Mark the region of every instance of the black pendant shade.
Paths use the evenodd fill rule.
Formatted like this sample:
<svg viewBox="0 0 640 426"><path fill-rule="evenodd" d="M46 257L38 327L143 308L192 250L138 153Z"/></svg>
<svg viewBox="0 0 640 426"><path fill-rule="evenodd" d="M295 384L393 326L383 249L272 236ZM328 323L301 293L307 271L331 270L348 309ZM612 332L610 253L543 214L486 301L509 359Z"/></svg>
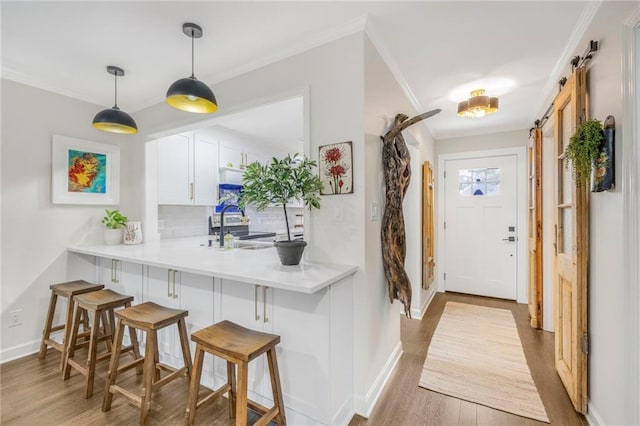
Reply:
<svg viewBox="0 0 640 426"><path fill-rule="evenodd" d="M129 134L133 134L137 133L137 126L133 118L127 113L121 110L117 105L117 76L124 76L124 70L115 66L107 66L107 72L115 76L115 100L113 108L103 110L96 114L91 125L95 128L102 131L114 133Z"/></svg>
<svg viewBox="0 0 640 426"><path fill-rule="evenodd" d="M192 72L190 77L180 79L174 82L167 91L166 98L166 102L171 106L177 109L189 112L198 113L214 113L218 108L216 99L211 89L204 83L196 78L194 74L194 39L202 37L202 28L194 23L185 23L183 26L183 33L192 39Z"/></svg>

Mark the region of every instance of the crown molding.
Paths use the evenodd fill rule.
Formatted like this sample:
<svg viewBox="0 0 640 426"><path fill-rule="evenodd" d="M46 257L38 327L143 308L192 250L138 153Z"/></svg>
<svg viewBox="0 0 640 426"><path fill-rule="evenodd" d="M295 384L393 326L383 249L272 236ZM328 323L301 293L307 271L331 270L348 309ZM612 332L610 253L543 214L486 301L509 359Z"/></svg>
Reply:
<svg viewBox="0 0 640 426"><path fill-rule="evenodd" d="M604 0L597 0L593 1L588 1L584 7L581 14L563 51L549 75L549 79L541 92L544 95L553 93L553 89L557 86L563 72L569 64L579 44L600 7L604 2ZM534 115L530 120L531 123L538 118L539 114L543 113L546 108L548 98L541 98L534 111Z"/></svg>
<svg viewBox="0 0 640 426"><path fill-rule="evenodd" d="M5 65L2 65L1 70L1 78L12 81L46 91L89 103L105 108L110 108L112 105L103 105L101 101L88 96L79 92L63 88L44 80L38 79L31 75L17 71Z"/></svg>
<svg viewBox="0 0 640 426"><path fill-rule="evenodd" d="M354 19L324 31L319 32L309 37L291 45L274 53L266 55L236 67L209 76L201 79L210 86L215 84L256 70L271 64L275 63L353 34L364 31L367 23L367 15L363 15ZM130 111L135 112L164 101L163 97L154 97L154 98L133 106Z"/></svg>

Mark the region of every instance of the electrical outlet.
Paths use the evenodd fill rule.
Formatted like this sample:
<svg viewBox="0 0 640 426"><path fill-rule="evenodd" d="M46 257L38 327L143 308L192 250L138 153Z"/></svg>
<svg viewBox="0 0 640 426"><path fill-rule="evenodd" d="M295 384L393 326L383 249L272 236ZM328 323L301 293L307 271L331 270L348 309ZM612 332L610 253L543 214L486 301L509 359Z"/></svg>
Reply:
<svg viewBox="0 0 640 426"><path fill-rule="evenodd" d="M17 326L22 325L22 309L11 311L9 313L9 327L13 327Z"/></svg>

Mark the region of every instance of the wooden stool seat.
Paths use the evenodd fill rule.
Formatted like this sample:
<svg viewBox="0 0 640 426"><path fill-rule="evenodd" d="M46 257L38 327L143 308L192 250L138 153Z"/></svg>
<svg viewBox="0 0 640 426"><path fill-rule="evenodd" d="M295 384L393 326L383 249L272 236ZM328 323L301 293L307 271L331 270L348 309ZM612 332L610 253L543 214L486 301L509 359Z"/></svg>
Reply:
<svg viewBox="0 0 640 426"><path fill-rule="evenodd" d="M39 353L39 359L45 359L48 347L52 347L62 353L60 365L61 369L64 367L64 347L68 342L71 329L75 304L75 297L79 295L100 290L105 286L98 284L94 284L81 280L77 280L68 282L50 285L51 294L49 307L42 334L42 338ZM53 324L58 297L64 297L68 300L65 319L64 324L54 325ZM51 339L51 333L56 332L64 329L62 343L56 341ZM88 320L84 318L85 332L88 328Z"/></svg>
<svg viewBox="0 0 640 426"><path fill-rule="evenodd" d="M192 365L185 319L189 311L168 308L151 302L146 302L135 306L128 307L115 313L118 319L117 327L115 331L114 350L112 351L102 409L105 412L110 410L114 393L118 393L140 408L140 425L148 425L151 406L152 392L177 378L185 376L188 380L191 375ZM157 330L174 324L178 326L180 341L184 362L184 368L177 369L159 362L159 354L157 336ZM144 358L136 359L131 363L124 366L119 366L123 334L125 326L146 332L145 354ZM119 374L132 368L140 366L144 362L143 373L143 384L141 395L137 395L115 383ZM161 377L160 371L169 371L168 375Z"/></svg>
<svg viewBox="0 0 640 426"><path fill-rule="evenodd" d="M280 336L260 332L245 328L229 321L223 321L219 323L192 333L191 339L198 344L202 345L206 349L226 355L231 358L248 362L252 360L280 342Z"/></svg>
<svg viewBox="0 0 640 426"><path fill-rule="evenodd" d="M150 302L146 302L141 304L133 306L125 310L118 311L116 314L117 317L122 319L127 325L131 325L137 328L156 330L175 323L180 319L188 316L188 311L169 308Z"/></svg>
<svg viewBox="0 0 640 426"><path fill-rule="evenodd" d="M85 377L86 388L85 399L93 395L94 380L96 363L101 360L108 358L113 350L112 341L115 329L114 308L128 308L135 297L120 294L108 289L81 294L75 296L76 307L72 330L70 334L69 344L65 346L63 380L69 379L72 367ZM79 331L79 326L83 314L88 317L90 312L94 315L88 342L78 344L77 339L82 335ZM130 328L130 338L132 344L120 351L133 351L134 360L140 358L135 331ZM78 361L74 359L76 348L88 345L88 355L86 361ZM100 342L106 342L107 352L98 355L97 347Z"/></svg>
<svg viewBox="0 0 640 426"><path fill-rule="evenodd" d="M229 414L231 418L235 417L235 426L245 426L247 422L247 408L249 407L263 415L255 425L265 425L275 418L280 426L286 424L285 410L278 369L275 347L280 341L280 336L256 331L245 328L229 321L223 321L192 334L192 339L196 344L195 357L190 386L189 398L185 415L185 423L193 426L197 409L207 405L226 392L228 392L229 408ZM265 407L247 398L248 388L248 362L266 352L269 369L274 402L274 406L270 408ZM198 401L199 390L205 351L227 360L227 383ZM238 367L237 384L235 371Z"/></svg>

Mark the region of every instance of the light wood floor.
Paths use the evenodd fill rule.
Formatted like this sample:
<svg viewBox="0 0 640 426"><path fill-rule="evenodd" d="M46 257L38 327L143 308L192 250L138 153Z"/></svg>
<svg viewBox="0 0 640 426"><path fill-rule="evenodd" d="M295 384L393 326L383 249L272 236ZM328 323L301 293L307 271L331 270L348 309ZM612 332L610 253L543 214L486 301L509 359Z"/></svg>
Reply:
<svg viewBox="0 0 640 426"><path fill-rule="evenodd" d="M430 342L447 300L507 309L513 312L531 372L552 425L588 425L583 416L575 412L572 405L554 368L554 334L533 330L529 325L528 306L513 302L495 299L450 293L437 293L422 321L402 319L402 339L404 352L390 380L368 420L357 416L350 422L350 426L395 425L453 425L530 426L547 424L451 397L418 387L419 380Z"/></svg>
<svg viewBox="0 0 640 426"><path fill-rule="evenodd" d="M351 421L350 426L393 425L544 425L541 423L450 397L417 387L429 344L447 300L511 309L514 314L529 365L552 425L587 425L584 417L575 413L553 366L553 334L532 330L528 325L528 314L526 306L500 300L453 294L438 294L434 299L422 321L402 319L402 337L404 353L389 383L369 419L357 416ZM110 412L102 414L101 407L107 363L103 362L97 367L94 397L84 400L84 387L82 377L74 371L69 381L62 381L59 369L60 354L50 349L47 359L41 362L33 355L0 366L0 424L5 425L128 425L137 423L139 411L122 397L116 395ZM186 380L177 380L164 387L154 395L151 419L153 425L182 425L188 390ZM228 416L226 400L223 398L198 412L197 424L234 425ZM129 390L141 385L141 377L130 371L124 384ZM254 422L257 416L250 414L250 422Z"/></svg>

